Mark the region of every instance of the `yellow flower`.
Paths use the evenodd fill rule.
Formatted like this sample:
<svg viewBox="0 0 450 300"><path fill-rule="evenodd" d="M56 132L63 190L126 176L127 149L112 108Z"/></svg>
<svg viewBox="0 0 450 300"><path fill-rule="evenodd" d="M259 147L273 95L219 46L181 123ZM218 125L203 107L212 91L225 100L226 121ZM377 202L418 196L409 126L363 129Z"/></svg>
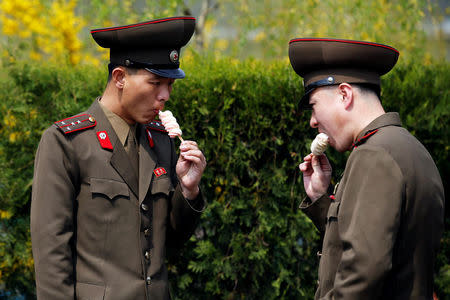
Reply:
<svg viewBox="0 0 450 300"><path fill-rule="evenodd" d="M14 132L9 135L9 140L11 143L15 143L17 141L18 133L16 132Z"/></svg>
<svg viewBox="0 0 450 300"><path fill-rule="evenodd" d="M0 219L7 219L11 218L12 214L8 211L0 210Z"/></svg>
<svg viewBox="0 0 450 300"><path fill-rule="evenodd" d="M226 50L229 44L228 40L222 39L218 39L215 44L217 50L222 51Z"/></svg>
<svg viewBox="0 0 450 300"><path fill-rule="evenodd" d="M30 58L33 60L40 60L42 59L42 55L39 53L35 51L31 51L30 54Z"/></svg>
<svg viewBox="0 0 450 300"><path fill-rule="evenodd" d="M20 30L19 33L19 37L23 38L27 38L31 36L31 31L29 30Z"/></svg>
<svg viewBox="0 0 450 300"><path fill-rule="evenodd" d="M254 40L257 42L264 40L266 37L266 33L264 31L260 31L255 37Z"/></svg>
<svg viewBox="0 0 450 300"><path fill-rule="evenodd" d="M14 1L2 1L0 5L0 10L4 12L3 13L7 14L11 14L14 10Z"/></svg>
<svg viewBox="0 0 450 300"><path fill-rule="evenodd" d="M12 128L15 127L16 123L17 123L16 119L14 115L8 114L8 115L4 117L4 124L8 127Z"/></svg>
<svg viewBox="0 0 450 300"><path fill-rule="evenodd" d="M11 36L17 33L18 29L18 23L15 21L11 19L7 18L2 18L3 28L3 30L2 30L5 35L9 35Z"/></svg>
<svg viewBox="0 0 450 300"><path fill-rule="evenodd" d="M217 195L221 193L222 189L220 186L216 186L215 190L215 194Z"/></svg>

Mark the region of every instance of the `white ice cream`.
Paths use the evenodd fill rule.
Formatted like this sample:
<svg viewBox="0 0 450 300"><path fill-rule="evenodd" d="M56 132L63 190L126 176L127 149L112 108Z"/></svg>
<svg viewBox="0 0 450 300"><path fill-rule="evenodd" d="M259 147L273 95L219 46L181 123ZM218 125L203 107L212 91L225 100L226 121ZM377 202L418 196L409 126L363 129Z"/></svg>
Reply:
<svg viewBox="0 0 450 300"><path fill-rule="evenodd" d="M165 110L167 111L159 111L159 118L161 121L163 125L168 132L168 135L172 138L176 137L177 136L181 137L182 133L182 132L179 125L176 120L176 119L171 112L172 111Z"/></svg>
<svg viewBox="0 0 450 300"><path fill-rule="evenodd" d="M319 133L314 140L311 145L311 151L315 156L321 155L324 153L328 146L328 136L324 133Z"/></svg>

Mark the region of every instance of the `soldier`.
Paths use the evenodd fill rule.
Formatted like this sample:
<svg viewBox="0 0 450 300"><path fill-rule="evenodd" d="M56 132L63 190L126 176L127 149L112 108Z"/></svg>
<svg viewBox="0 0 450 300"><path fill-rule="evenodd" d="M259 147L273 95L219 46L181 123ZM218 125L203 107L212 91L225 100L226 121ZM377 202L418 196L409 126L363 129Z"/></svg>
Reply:
<svg viewBox="0 0 450 300"><path fill-rule="evenodd" d="M91 34L99 45L110 49L109 79L104 94L96 99L87 111L72 117L56 122L44 132L36 155L31 208L31 232L38 299L103 299L107 300L142 299L169 299L168 276L165 261L166 245L180 246L188 239L194 230L205 204L199 189L199 183L206 164L205 158L194 141L183 141L180 146L180 157L176 157L174 143L160 123L154 120L169 98L174 80L186 76L179 66L179 50L191 39L195 25L195 17L174 17L124 26L92 30Z"/></svg>
<svg viewBox="0 0 450 300"><path fill-rule="evenodd" d="M319 269L319 283L315 299L432 299L433 287L433 266L443 228L444 209L444 195L442 182L438 171L429 153L420 142L401 126L399 115L393 112L385 113L380 101L380 76L390 71L397 61L399 53L393 47L369 42L329 39L301 39L290 40L289 55L292 66L297 73L304 78L305 94L300 103L303 107L308 106L312 109L310 126L328 135L330 145L340 152L351 151L340 183L336 186L334 195L327 194L332 172L331 166L325 155L316 156L309 154L299 166L303 174L304 186L308 197L299 206L324 234Z"/></svg>

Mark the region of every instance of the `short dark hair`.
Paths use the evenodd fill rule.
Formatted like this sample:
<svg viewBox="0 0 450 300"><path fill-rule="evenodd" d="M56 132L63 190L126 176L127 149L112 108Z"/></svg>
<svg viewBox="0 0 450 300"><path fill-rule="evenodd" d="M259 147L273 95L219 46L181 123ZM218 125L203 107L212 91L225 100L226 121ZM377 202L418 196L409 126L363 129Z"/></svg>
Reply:
<svg viewBox="0 0 450 300"><path fill-rule="evenodd" d="M379 85L367 83L357 83L355 84L350 84L353 86L358 88L361 92L362 93L371 93L375 94L380 100L381 93L381 89Z"/></svg>
<svg viewBox="0 0 450 300"><path fill-rule="evenodd" d="M108 80L107 80L109 83L112 77L112 73L115 68L119 67L123 67L126 71L127 73L132 74L136 74L138 70L137 68L132 68L119 65L110 63L108 65Z"/></svg>

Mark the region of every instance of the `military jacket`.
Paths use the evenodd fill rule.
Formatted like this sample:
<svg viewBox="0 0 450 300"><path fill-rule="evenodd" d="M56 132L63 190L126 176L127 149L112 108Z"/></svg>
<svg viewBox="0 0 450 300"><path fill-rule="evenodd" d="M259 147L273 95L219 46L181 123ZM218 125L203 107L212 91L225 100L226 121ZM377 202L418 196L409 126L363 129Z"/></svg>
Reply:
<svg viewBox="0 0 450 300"><path fill-rule="evenodd" d="M151 128L141 125L139 134L139 175L131 166L129 158L98 102L94 100L93 104L84 114L58 122L44 132L36 154L31 207L31 236L36 275L36 288L38 299L50 300L55 299L123 300L130 299L169 299L168 278L165 260L166 245L180 246L188 239L194 230L204 204L201 194L198 199L188 200L183 197L175 172L177 157L174 150L174 144L162 127L156 125Z"/></svg>
<svg viewBox="0 0 450 300"><path fill-rule="evenodd" d="M432 299L433 285L433 266L443 228L444 210L444 195L442 182L438 171L430 155L421 143L402 127L397 113L387 113L374 120L360 134L349 157L342 177L334 195L322 197L312 203L308 200L303 201L300 207L324 233L324 237L319 268L319 284L315 299L375 299Z"/></svg>

